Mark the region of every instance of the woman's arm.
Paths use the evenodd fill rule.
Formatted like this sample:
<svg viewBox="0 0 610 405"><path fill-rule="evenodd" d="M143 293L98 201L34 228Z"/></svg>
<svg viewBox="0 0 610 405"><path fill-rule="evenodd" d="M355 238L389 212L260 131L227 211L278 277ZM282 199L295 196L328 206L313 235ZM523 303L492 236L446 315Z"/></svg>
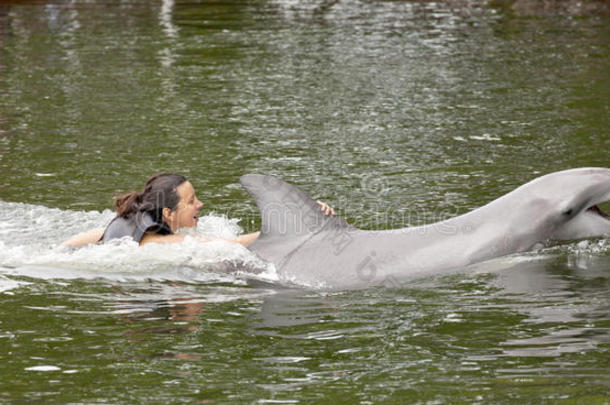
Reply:
<svg viewBox="0 0 610 405"><path fill-rule="evenodd" d="M140 246L144 245L148 243L158 243L167 244L180 243L184 241L186 235L179 234L175 234L163 235L151 233L146 233L140 242Z"/></svg>
<svg viewBox="0 0 610 405"><path fill-rule="evenodd" d="M72 246L77 247L98 242L104 234L105 228L100 228L80 234L72 238L61 243L61 246ZM146 233L139 244L142 245L149 243L179 243L184 241L185 235L178 234L164 235ZM241 235L233 239L223 239L207 236L198 235L194 237L201 242L207 242L215 240L225 240L229 242L242 244L243 246L247 246L256 240L260 236L260 231L248 234ZM323 202L317 201L321 210L327 215L335 215L335 210Z"/></svg>
<svg viewBox="0 0 610 405"><path fill-rule="evenodd" d="M83 246L89 244L98 242L101 238L104 232L105 228L98 228L100 229L95 229L78 235L61 243L60 246L72 246L76 247Z"/></svg>
<svg viewBox="0 0 610 405"><path fill-rule="evenodd" d="M247 246L253 242L259 237L260 233L260 231L252 233L238 236L234 239L228 241L241 244L244 246Z"/></svg>
<svg viewBox="0 0 610 405"><path fill-rule="evenodd" d="M78 235L61 243L60 246L69 246L78 247L98 242L104 233L105 228L99 228ZM142 245L149 243L180 243L184 241L185 235L178 234L162 235L149 233L144 235L140 243ZM229 242L242 244L242 245L246 246L253 242L259 236L260 232L253 233L239 236L234 239L224 239L201 235L192 236L199 242L209 242L215 240L225 240Z"/></svg>
<svg viewBox="0 0 610 405"><path fill-rule="evenodd" d="M225 239L202 235L191 235L196 241L204 243L217 240L221 240L233 243L238 243L244 246L248 245L258 238L260 232L250 233L252 234L241 235L233 239ZM184 242L186 235L179 234L163 235L154 234L150 233L151 234L145 234L139 245L143 245L149 243L154 243L171 244Z"/></svg>

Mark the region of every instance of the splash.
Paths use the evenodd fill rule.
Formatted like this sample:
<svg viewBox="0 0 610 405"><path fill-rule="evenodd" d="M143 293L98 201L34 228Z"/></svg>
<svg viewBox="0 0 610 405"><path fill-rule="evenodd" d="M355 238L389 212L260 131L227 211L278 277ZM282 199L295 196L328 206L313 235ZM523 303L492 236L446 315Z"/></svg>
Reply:
<svg viewBox="0 0 610 405"><path fill-rule="evenodd" d="M141 247L129 238L118 239L103 245L94 244L79 248L60 246L61 241L81 232L106 226L115 215L110 211L91 211L87 212L56 209L20 203L0 202L0 221L3 225L0 231L0 274L32 277L46 279L101 278L139 280L153 279L211 283L221 282L243 284L245 277L253 277L272 282L277 281L275 269L272 265L263 261L243 246L221 240L204 243L196 241L191 234L203 234L223 238L234 238L243 231L238 224L240 220L213 213L200 219L197 230L188 232L184 243L168 245L150 244ZM9 286L9 282L2 281L2 285Z"/></svg>

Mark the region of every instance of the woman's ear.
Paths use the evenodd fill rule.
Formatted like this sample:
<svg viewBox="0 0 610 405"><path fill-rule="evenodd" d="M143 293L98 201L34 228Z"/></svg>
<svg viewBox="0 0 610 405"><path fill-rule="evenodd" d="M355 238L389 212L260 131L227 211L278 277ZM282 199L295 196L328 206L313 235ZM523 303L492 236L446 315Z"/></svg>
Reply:
<svg viewBox="0 0 610 405"><path fill-rule="evenodd" d="M162 209L162 217L165 222L169 225L171 226L171 224L173 217L173 213L171 209L167 207Z"/></svg>

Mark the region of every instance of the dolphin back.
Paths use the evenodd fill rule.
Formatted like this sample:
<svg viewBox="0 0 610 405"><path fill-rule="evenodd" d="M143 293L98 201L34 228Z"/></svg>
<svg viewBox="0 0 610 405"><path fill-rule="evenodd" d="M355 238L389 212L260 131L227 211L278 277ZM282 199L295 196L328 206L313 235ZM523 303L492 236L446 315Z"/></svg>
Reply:
<svg viewBox="0 0 610 405"><path fill-rule="evenodd" d="M317 202L300 189L272 176L253 174L248 174L241 177L240 181L242 185L254 199L260 211L262 224L261 229L261 235L248 248L258 254L266 260L273 262L278 270L287 263L288 257L313 238L318 237L325 232L335 232L342 229L355 229L338 217L325 215L321 210Z"/></svg>

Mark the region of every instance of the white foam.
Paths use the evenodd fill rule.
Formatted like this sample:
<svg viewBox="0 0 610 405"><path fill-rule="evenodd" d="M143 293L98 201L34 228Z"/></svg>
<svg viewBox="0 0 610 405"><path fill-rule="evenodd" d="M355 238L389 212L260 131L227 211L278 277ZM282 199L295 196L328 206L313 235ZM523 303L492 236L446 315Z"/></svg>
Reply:
<svg viewBox="0 0 610 405"><path fill-rule="evenodd" d="M40 366L34 366L25 368L26 371L39 371L43 372L54 371L59 371L62 369L58 367L51 365L42 365Z"/></svg>
<svg viewBox="0 0 610 405"><path fill-rule="evenodd" d="M5 277L0 274L0 293L13 294L8 291L17 288L20 286L29 284L31 284L26 282L13 280L9 278ZM1 266L0 268L0 272L3 270Z"/></svg>
<svg viewBox="0 0 610 405"><path fill-rule="evenodd" d="M544 261L555 257L562 256L566 258L569 266L584 269L591 267L588 264L590 260L606 256L610 253L610 239L606 238L587 240L574 241L570 243L546 247L533 251L522 252L496 258L468 266L469 270L479 273L491 273L503 271L512 268L528 263Z"/></svg>
<svg viewBox="0 0 610 405"><path fill-rule="evenodd" d="M92 278L131 279L165 279L201 282L240 282L244 274L269 281L277 281L277 275L273 266L263 261L246 248L241 245L220 240L202 243L188 236L184 243L167 245L151 244L140 246L128 238L113 241L103 245L94 244L78 248L58 246L62 241L76 234L93 229L105 227L115 215L110 211L99 212L93 211L87 212L55 209L34 205L0 202L0 273L48 279L57 278ZM189 232L209 235L220 238L234 238L243 231L238 224L239 220L220 215L212 214L201 218L196 230ZM4 277L0 279L0 290L14 288L14 281Z"/></svg>

